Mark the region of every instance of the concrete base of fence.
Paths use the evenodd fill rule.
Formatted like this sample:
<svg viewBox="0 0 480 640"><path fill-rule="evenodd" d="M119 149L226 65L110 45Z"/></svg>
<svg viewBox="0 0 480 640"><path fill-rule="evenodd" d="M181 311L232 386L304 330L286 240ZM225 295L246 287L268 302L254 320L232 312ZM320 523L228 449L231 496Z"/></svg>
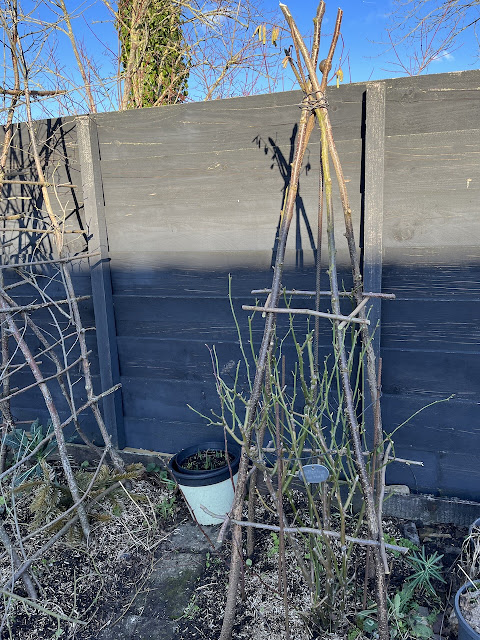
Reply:
<svg viewBox="0 0 480 640"><path fill-rule="evenodd" d="M417 494L404 495L392 494L384 503L383 512L385 516L389 516L416 521L428 525L444 523L451 523L461 526L469 527L480 515L480 503L447 497L436 497L431 495Z"/></svg>

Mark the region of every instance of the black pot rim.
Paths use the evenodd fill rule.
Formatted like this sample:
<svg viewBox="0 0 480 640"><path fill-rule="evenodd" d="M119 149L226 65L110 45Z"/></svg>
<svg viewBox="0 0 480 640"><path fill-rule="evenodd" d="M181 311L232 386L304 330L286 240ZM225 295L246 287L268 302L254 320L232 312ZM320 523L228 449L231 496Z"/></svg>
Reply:
<svg viewBox="0 0 480 640"><path fill-rule="evenodd" d="M182 473L193 475L205 474L206 472L210 472L210 470L188 469L183 466L183 462L191 456L201 451L205 451L209 450L225 452L225 442L213 441L208 442L203 442L186 448L177 453L172 459L173 468ZM231 443L227 443L228 452L231 456L230 467L235 460L238 453L239 456L240 450L238 446ZM223 466L228 468L228 464ZM220 469L224 467L219 467Z"/></svg>
<svg viewBox="0 0 480 640"><path fill-rule="evenodd" d="M480 638L480 634L474 630L472 628L466 620L463 615L460 608L460 596L466 591L468 587L471 587L471 583L467 582L460 587L457 592L455 597L454 606L455 613L457 616L459 623L469 635L473 639L471 640L476 640ZM480 579L471 581L476 585L480 586Z"/></svg>
<svg viewBox="0 0 480 640"><path fill-rule="evenodd" d="M225 451L225 442L217 441L208 441L183 449L170 459L169 463L169 467L175 479L179 485L188 486L206 486L224 481L237 473L240 460L241 448L235 443L228 442L227 445L228 452L233 455L230 465L226 465L217 469L204 471L184 469L181 465L185 459L203 450L211 449L221 451Z"/></svg>

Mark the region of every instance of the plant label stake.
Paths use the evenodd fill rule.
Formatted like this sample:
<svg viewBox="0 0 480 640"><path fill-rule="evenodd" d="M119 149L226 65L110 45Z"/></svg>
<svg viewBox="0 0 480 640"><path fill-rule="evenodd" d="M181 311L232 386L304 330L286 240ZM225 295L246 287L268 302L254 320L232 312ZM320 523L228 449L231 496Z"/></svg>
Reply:
<svg viewBox="0 0 480 640"><path fill-rule="evenodd" d="M301 470L300 469L298 473L299 477L304 479L307 483L312 484L319 484L327 480L329 476L329 472L328 468L323 465L319 464L309 464L303 466Z"/></svg>

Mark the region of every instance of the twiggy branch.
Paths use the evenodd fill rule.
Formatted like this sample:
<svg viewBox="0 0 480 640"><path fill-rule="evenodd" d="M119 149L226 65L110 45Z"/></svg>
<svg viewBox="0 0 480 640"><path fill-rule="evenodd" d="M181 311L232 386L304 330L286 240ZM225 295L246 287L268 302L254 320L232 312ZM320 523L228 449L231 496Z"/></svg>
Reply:
<svg viewBox="0 0 480 640"><path fill-rule="evenodd" d="M42 384L44 384L54 379L58 379L62 375L76 366L81 362L83 357L81 355L79 358L66 367L56 373L51 375L52 376L45 377L38 381L20 389L12 393L8 396L2 399L4 400L8 400Z"/></svg>
<svg viewBox="0 0 480 640"><path fill-rule="evenodd" d="M0 540L5 548L13 563L13 566L17 569L22 565L22 561L15 549L5 528L3 522L0 517ZM37 600L37 595L36 590L30 575L26 573L22 575L22 580L28 595L31 600Z"/></svg>
<svg viewBox="0 0 480 640"><path fill-rule="evenodd" d="M35 228L17 227L15 228L5 228L3 231L13 233L22 233L45 234L57 234L60 232L55 229L41 229ZM68 230L62 229L61 234L71 234L84 235L88 232L84 230Z"/></svg>
<svg viewBox="0 0 480 640"><path fill-rule="evenodd" d="M307 290L283 289L280 293L287 295L313 297L317 295L316 291ZM395 294L368 292L362 292L362 296L369 298L378 298L382 299L393 300L396 298ZM250 292L254 295L265 294L270 293L272 289L266 288L262 289L255 289ZM339 297L346 297L350 298L354 296L354 292L339 291ZM331 297L332 293L333 292L324 290L318 292L319 296Z"/></svg>
<svg viewBox="0 0 480 640"><path fill-rule="evenodd" d="M64 90L55 90L51 91L45 90L30 90L29 92L32 97L51 97L60 95L64 95L68 92ZM6 89L0 86L0 95L4 95L13 96L17 97L25 95L25 90L15 89Z"/></svg>
<svg viewBox="0 0 480 640"><path fill-rule="evenodd" d="M310 315L323 318L342 321L346 324L350 322L364 324L370 324L369 319L361 319L353 317L352 313L349 317L341 314L333 314L306 309L282 308L254 306L248 305L242 305L242 310L265 312L265 313L301 315Z"/></svg>
<svg viewBox="0 0 480 640"><path fill-rule="evenodd" d="M46 260L33 261L29 262L0 265L0 270L9 269L23 269L23 268L39 266L54 264L62 264L67 263L73 261L96 256L101 254L99 251L93 251L95 252L84 253L72 256L68 256L56 259Z"/></svg>
<svg viewBox="0 0 480 640"><path fill-rule="evenodd" d="M70 304L70 299L64 299L62 300L56 300L49 302L34 304L19 306L12 306L8 308L8 313L25 312L29 312L54 306ZM84 296L80 296L76 297L76 301L82 301L87 300L91 298L91 296L88 295ZM4 295L3 294L0 287L0 295ZM4 312L0 311L0 313L1 314Z"/></svg>
<svg viewBox="0 0 480 640"><path fill-rule="evenodd" d="M261 523L251 522L243 520L238 520L217 514L202 506L202 510L212 516L222 521L226 519L230 523L245 527L252 527L258 529L262 529L277 532L281 530L280 526ZM306 527L289 527L282 527L284 532L290 534L312 534L340 539L342 534L338 532L329 530ZM380 547L380 542L373 540L354 537L346 535L344 538L350 542L364 546L373 547ZM409 548L407 547L385 543L385 548L391 551L405 554L409 552Z"/></svg>
<svg viewBox="0 0 480 640"><path fill-rule="evenodd" d="M66 444L61 425L60 418L48 386L43 381L43 377L27 344L18 329L9 311L8 306L2 297L0 297L0 311L5 311L5 317L9 327L10 332L15 340L31 370L42 394L53 425L62 464L70 491L75 502L80 500L79 490L71 467L70 462L66 448ZM85 510L80 503L78 511L84 534L87 540L90 533L90 528Z"/></svg>
<svg viewBox="0 0 480 640"><path fill-rule="evenodd" d="M74 184L66 183L55 184L44 180L40 181L21 180L9 179L4 179L2 182L3 184L24 185L48 187L54 186L58 188L62 187L69 188L78 188L78 186Z"/></svg>

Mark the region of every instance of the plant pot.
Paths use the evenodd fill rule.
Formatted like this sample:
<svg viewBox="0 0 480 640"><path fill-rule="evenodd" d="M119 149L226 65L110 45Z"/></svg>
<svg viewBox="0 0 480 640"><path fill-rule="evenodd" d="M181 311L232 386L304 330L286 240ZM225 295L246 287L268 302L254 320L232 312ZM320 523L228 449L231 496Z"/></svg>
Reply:
<svg viewBox="0 0 480 640"><path fill-rule="evenodd" d="M191 456L203 451L211 450L225 452L225 442L205 442L182 450L170 460L169 467L181 491L194 518L199 524L206 525L220 524L221 520L210 515L201 508L205 507L212 512L223 516L229 512L233 503L234 491L240 459L241 448L236 444L228 443L228 453L232 456L230 463L219 468L204 470L183 468L183 463Z"/></svg>
<svg viewBox="0 0 480 640"><path fill-rule="evenodd" d="M470 625L464 617L460 608L460 597L471 585L471 583L465 583L457 592L454 603L454 610L457 617L459 625L458 634L458 640L480 640L480 633L477 633ZM480 580L477 580L473 582L480 590Z"/></svg>

